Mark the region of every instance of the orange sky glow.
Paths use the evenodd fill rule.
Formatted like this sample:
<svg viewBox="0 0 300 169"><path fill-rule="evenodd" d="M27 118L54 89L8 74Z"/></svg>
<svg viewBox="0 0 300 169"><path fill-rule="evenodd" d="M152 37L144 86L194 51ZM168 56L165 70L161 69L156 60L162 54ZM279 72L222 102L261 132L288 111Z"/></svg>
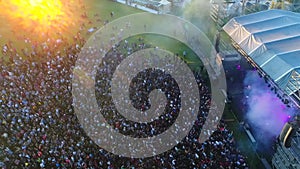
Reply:
<svg viewBox="0 0 300 169"><path fill-rule="evenodd" d="M6 21L15 32L18 31L32 34L38 37L46 36L52 36L58 33L65 33L68 29L73 27L79 23L78 20L80 12L80 5L78 4L79 0L1 0L0 5L1 15L3 15Z"/></svg>

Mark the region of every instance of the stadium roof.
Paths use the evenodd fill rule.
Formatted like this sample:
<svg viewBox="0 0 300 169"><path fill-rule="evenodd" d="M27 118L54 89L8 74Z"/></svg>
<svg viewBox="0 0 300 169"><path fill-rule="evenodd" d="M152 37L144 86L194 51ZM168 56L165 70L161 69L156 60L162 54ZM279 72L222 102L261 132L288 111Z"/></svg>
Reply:
<svg viewBox="0 0 300 169"><path fill-rule="evenodd" d="M232 19L222 28L243 50L265 73L269 75L272 80L284 91L289 95L293 95L299 91L300 87L300 14L281 10L269 10L238 17ZM299 102L299 94L296 94L298 100ZM292 82L292 85L289 83Z"/></svg>

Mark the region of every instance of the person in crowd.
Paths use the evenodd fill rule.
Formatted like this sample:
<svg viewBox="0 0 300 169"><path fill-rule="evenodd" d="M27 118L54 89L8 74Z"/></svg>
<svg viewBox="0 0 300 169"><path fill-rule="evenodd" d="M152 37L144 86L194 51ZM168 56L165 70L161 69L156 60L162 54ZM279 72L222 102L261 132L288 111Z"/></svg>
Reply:
<svg viewBox="0 0 300 169"><path fill-rule="evenodd" d="M203 169L228 168L247 168L246 159L235 147L235 142L231 132L226 127L225 123L221 120L217 129L205 143L199 143L198 138L210 106L210 100L209 89L199 75L194 71L201 94L198 116L194 126L187 136L177 145L165 153L148 158L128 158L115 155L99 147L86 135L76 117L72 103L72 95L71 91L73 72L78 53L85 42L82 34L78 33L73 39L73 43L66 43L63 38L49 38L45 42L32 44L34 50L23 48L21 53L14 50L15 46L12 42L2 47L2 58L0 68L0 135L1 139L0 150L0 168L107 168L111 169L124 168L164 168L168 169L183 168ZM113 110L108 108L106 112L109 124L123 134L131 135L135 137L153 136L163 132L174 122L179 112L180 103L178 100L169 106L159 119L148 125L137 124L127 120L119 114L112 116ZM133 85L137 95L132 101L143 109L147 109L148 103L144 93L150 92L149 83L160 88L171 94L166 99L176 100L180 91L168 76L160 72L153 73L149 70L145 70L140 76L149 80L147 82L136 80ZM107 61L99 71L96 78L111 82L109 68L121 62L125 57L138 50L153 47L141 39L135 42L127 40L119 42L108 52L106 57ZM96 91L100 93L108 92L109 86L102 86L96 83ZM111 101L100 94L97 99L100 103L111 105ZM25 43L33 43L28 36ZM163 78L166 83L161 83ZM183 55L189 55L185 51ZM86 106L83 102L80 106ZM12 59L2 59L7 57Z"/></svg>

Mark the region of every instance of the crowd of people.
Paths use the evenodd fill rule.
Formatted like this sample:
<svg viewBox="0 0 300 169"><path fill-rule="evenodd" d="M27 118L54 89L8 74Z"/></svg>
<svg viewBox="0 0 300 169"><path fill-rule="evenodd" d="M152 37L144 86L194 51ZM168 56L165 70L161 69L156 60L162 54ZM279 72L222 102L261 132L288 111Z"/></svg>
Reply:
<svg viewBox="0 0 300 169"><path fill-rule="evenodd" d="M14 42L8 42L2 49L2 57L0 57L0 114L0 129L1 133L0 156L0 168L106 168L110 169L123 168L201 168L205 169L228 168L248 168L244 157L236 148L234 139L231 132L227 129L225 123L221 120L216 130L206 142L200 143L198 139L210 106L210 98L209 89L200 75L194 72L201 94L198 117L193 127L189 133L183 140L170 150L162 154L147 158L129 158L115 155L98 146L88 137L78 121L72 105L72 83L73 71L78 53L85 42L85 38L78 32L71 43L66 43L63 37L56 39L49 38L44 43L33 43L30 38L26 38L26 43L30 44L31 50L24 49L19 52L15 49ZM156 135L166 130L176 119L180 106L179 90L175 82L170 76L159 71L149 69L144 71L136 78L131 87L133 103L142 110L148 109L147 94L155 88L161 88L168 96L168 104L163 115L157 120L148 124L135 123L126 119L119 114L113 115L113 109L102 112L114 128L118 128L121 133L135 137L144 137ZM154 47L140 39L136 41L122 41L107 53L106 65L116 57L119 63L132 52L145 48ZM97 101L102 105L107 104L109 108L112 103L110 97L106 95L101 95L101 92L108 92L107 87L96 83ZM97 78L107 82L111 81L107 72L98 71ZM141 78L145 78L154 83L150 88L148 83L142 83ZM171 100L175 101L170 106ZM157 80L162 77L163 81Z"/></svg>

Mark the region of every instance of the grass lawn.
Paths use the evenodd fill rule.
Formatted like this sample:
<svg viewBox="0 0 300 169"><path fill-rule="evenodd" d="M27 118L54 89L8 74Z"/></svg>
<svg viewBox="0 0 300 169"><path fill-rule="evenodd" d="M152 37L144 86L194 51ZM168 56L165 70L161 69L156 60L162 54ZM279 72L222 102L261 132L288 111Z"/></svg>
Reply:
<svg viewBox="0 0 300 169"><path fill-rule="evenodd" d="M160 35L150 34L144 34L139 36L131 38L130 40L137 41L137 40L139 37L143 38L143 39L146 44L150 44L152 46L157 46L162 49L169 51L175 54L177 53L179 56L180 57L189 64L189 66L193 67L194 72L195 71L203 65L201 61L198 57L189 47L182 43L172 38ZM186 57L183 57L183 52L186 51L187 55Z"/></svg>
<svg viewBox="0 0 300 169"><path fill-rule="evenodd" d="M239 151L241 151L242 154L247 157L246 161L250 168L255 168L259 169L264 168L264 167L259 158L257 153L255 153L254 146L251 144L253 144L249 139L246 133L242 127L239 123L233 112L229 110L229 106L227 105L226 105L223 116L223 119L234 119L234 121L226 122L227 128L232 131L233 131L233 135L236 141L237 147Z"/></svg>
<svg viewBox="0 0 300 169"><path fill-rule="evenodd" d="M113 2L112 0L85 0L84 2L88 8L88 16L93 17L94 14L98 13L100 16L100 18L102 18L106 20L112 20L110 14L110 12L114 12L114 16L113 19L132 14L141 12L145 12L144 11L128 6L124 5L120 3Z"/></svg>
<svg viewBox="0 0 300 169"><path fill-rule="evenodd" d="M111 21L120 17L136 13L143 12L143 11L118 3L114 2L111 0L84 0L84 2L87 7L87 14L92 22L88 27L95 27L99 28L103 25L105 20ZM182 56L183 51L187 51L187 57L183 59L190 65L193 70L201 67L202 63L196 58L198 58L193 51L183 44L170 38L157 35L145 34L141 35L145 42L146 43L151 44L178 54ZM240 127L237 121L232 112L231 113L227 108L224 114L224 119L235 119L235 121L227 123L229 129L234 132L234 136L237 141L238 148L244 155L248 157L247 161L251 168L263 168L262 165L256 155L246 134ZM10 28L9 23L0 22L0 46L3 46L9 40L11 40L20 48L24 47L24 43L23 39L17 40L15 34L22 34L22 31L18 32L12 32ZM216 30L214 26L212 26L206 34L212 42ZM98 14L101 21L97 21L95 14ZM113 10L114 14L115 14L113 18L109 15ZM0 14L0 21L4 20L4 16ZM89 38L92 34L88 34L85 38ZM136 40L137 37L133 37L132 41ZM0 51L0 58L2 54Z"/></svg>
<svg viewBox="0 0 300 169"><path fill-rule="evenodd" d="M143 12L145 12L144 11L131 7L118 3L114 2L111 0L84 0L83 2L86 7L87 16L92 23L88 24L87 25L87 29L90 28L95 27L99 28L104 25L105 20L106 21L111 21L121 17L124 16L136 13ZM13 41L15 47L20 50L22 48L26 47L25 43L23 38L21 39L17 37L28 37L25 32L21 30L16 32L11 28L11 24L5 21L7 16L6 16L0 13L0 45L1 47L6 44L9 40ZM114 12L114 17L111 17L109 13ZM92 34L88 34L85 38L89 38ZM95 17L95 14L98 14L98 17ZM96 20L100 18L101 22ZM1 58L2 54L0 51L0 56ZM29 36L29 38L34 38L31 36Z"/></svg>

